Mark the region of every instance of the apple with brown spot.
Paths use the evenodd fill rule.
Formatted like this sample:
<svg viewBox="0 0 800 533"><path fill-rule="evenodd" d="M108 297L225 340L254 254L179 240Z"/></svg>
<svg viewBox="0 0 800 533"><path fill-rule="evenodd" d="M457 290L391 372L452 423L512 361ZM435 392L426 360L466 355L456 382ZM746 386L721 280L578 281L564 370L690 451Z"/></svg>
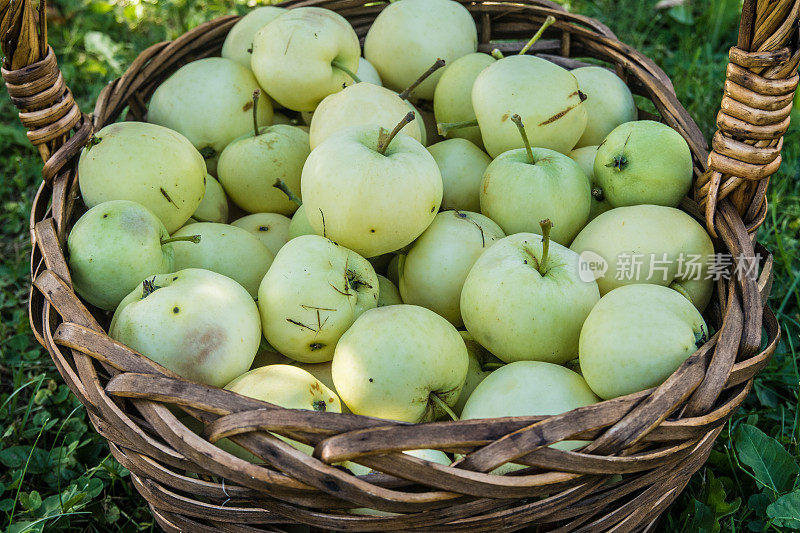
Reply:
<svg viewBox="0 0 800 533"><path fill-rule="evenodd" d="M118 306L109 329L110 336L187 379L211 386L221 387L249 369L259 348L261 333L260 321L256 304L244 288L230 278L210 271L198 269L186 269L174 273L158 275L146 280L130 293Z"/></svg>

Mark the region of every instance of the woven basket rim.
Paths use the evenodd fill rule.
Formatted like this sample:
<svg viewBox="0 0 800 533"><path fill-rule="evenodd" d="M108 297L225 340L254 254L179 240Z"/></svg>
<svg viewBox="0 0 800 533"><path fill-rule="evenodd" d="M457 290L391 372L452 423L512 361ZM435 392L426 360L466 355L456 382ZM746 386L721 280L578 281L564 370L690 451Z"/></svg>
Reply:
<svg viewBox="0 0 800 533"><path fill-rule="evenodd" d="M714 305L718 332L660 387L549 417L517 417L409 424L348 414L307 412L285 409L227 391L188 382L110 338L72 290L63 250L73 208L77 182L76 155L93 131L113 121L127 108L129 118L141 117L154 87L185 62L217 53L226 34L239 17L226 16L204 23L171 42L157 43L141 53L125 73L100 92L92 117L79 115L69 154L47 161L53 178L39 187L31 214L33 283L29 309L33 331L49 352L71 389L88 408L95 427L109 440L116 457L133 471L136 487L148 500L163 528L192 526L199 510L182 499L176 500L163 490L186 490L192 483L175 477L175 468L233 480L239 492L277 499L270 512L279 517L295 511L305 523L335 529L353 522L395 529L399 524L439 531L487 530L495 512L508 524L524 524L528 518L515 503L506 515L496 500L483 511L478 502L495 498L523 499L554 492L551 514L541 502L531 516L546 521L582 519L590 526L652 524L705 459L718 432L750 390L753 376L766 365L781 335L773 313L764 305L771 285L772 257L749 237L760 222L757 215L746 222L735 205L723 197L713 206L711 232L723 250L764 257L759 279L718 283ZM475 16L484 39L495 32L523 35L526 29L517 14L536 27L548 14L558 20L533 51L558 63L575 66L569 55L607 57L636 92L653 99L664 121L682 134L691 147L697 181L706 178L708 151L702 134L680 103L666 74L649 59L616 39L608 28L590 18L567 13L547 0L476 2L460 0ZM287 8L321 4L338 7L360 33L382 6L364 6L365 0L289 0ZM455 466L443 467L396 452L424 446L467 453ZM208 443L225 437L272 458L270 469L247 463ZM403 518L353 519L335 514L344 503L409 514ZM189 414L206 422L204 432L197 436L164 407L163 403L181 404ZM602 518L582 505L564 510L594 493L606 495L615 511ZM354 459L388 474L353 476L326 465ZM268 436L267 429L316 446L313 459ZM531 474L510 477L486 473L511 460L532 466ZM708 222L708 210L702 194L680 206L699 221ZM634 480L617 492L602 488L601 481L616 473L631 474ZM547 448L550 443L579 437L592 443L572 452ZM450 522L434 510L455 505L463 513ZM629 502L625 497L638 480L648 488ZM25 69L29 74L53 61L51 49L43 60ZM3 77L24 80L18 71L3 70ZM429 492L415 493L403 489L424 486ZM767 332L767 346L761 347L762 326ZM662 483L646 477L661 472Z"/></svg>

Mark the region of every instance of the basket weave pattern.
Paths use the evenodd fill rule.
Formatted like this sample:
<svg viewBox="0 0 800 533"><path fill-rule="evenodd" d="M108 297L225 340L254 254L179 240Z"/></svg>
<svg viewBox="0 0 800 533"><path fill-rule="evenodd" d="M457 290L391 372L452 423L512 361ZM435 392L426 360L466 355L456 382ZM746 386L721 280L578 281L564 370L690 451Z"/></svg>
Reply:
<svg viewBox="0 0 800 533"><path fill-rule="evenodd" d="M779 340L779 325L765 303L771 286L772 266L770 255L753 240L766 212L765 192L769 177L778 168L800 60L796 37L800 0L745 1L739 42L731 51L723 100L710 155L700 131L678 101L668 77L653 62L616 39L609 29L593 19L568 13L547 0L462 2L477 19L481 52L497 47L491 40L516 40L499 44L504 53L518 50L549 14L557 20L531 52L568 67L580 66L576 58L592 57L610 63L634 91L654 102L661 120L685 136L693 155L697 187L681 207L706 224L719 252L763 259L757 280L741 275L717 281L716 295L705 315L717 333L657 388L548 417L522 417L413 425L353 415L287 410L226 391L188 382L105 335L108 315L90 311L73 292L64 253L66 236L81 206L77 192L76 157L93 132L119 119L144 120L148 99L160 82L187 62L217 54L236 17L225 17L203 24L174 41L156 44L141 53L124 75L104 88L91 116L79 112L47 43L45 17L38 17L29 0L0 4L0 34L6 59L2 72L8 92L44 161L43 181L33 204L30 317L34 333L49 352L66 383L85 406L97 431L107 438L113 455L131 472L131 478L165 531L281 531L281 524L299 523L345 531L510 531L532 523L554 531L648 531L706 459L716 436L752 387L752 378L766 365ZM371 5L365 0L289 0L287 7L314 5L334 9L349 20L361 38L384 5ZM398 452L417 448L434 448L465 455L451 466L436 465ZM264 459L263 466L236 458L211 443L228 437ZM194 434L166 406L175 404L205 424L202 435ZM335 465L350 459L379 471L357 478ZM499 476L487 473L509 461L531 467L517 476ZM315 446L313 458L274 437L270 431ZM591 442L579 451L560 451L547 445L574 438ZM397 514L385 516L359 516L345 510L365 506Z"/></svg>

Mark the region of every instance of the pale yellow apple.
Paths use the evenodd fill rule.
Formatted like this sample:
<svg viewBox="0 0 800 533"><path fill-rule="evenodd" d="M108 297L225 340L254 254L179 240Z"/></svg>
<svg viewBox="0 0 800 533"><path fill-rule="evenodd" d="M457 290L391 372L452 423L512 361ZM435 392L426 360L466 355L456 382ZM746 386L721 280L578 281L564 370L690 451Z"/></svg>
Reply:
<svg viewBox="0 0 800 533"><path fill-rule="evenodd" d="M400 278L399 288L403 302L428 308L442 316L458 328L463 325L460 308L460 299L464 281L478 257L505 235L500 227L490 219L478 213L463 211L446 211L439 213L427 229L412 245L407 253Z"/></svg>
<svg viewBox="0 0 800 533"><path fill-rule="evenodd" d="M391 131L409 111L409 104L400 98L397 93L378 85L362 82L350 86L325 98L319 105L314 113L310 126L310 147L314 149L336 132L355 126L377 125ZM421 142L421 130L423 123L418 119L404 126L402 132Z"/></svg>
<svg viewBox="0 0 800 533"><path fill-rule="evenodd" d="M449 0L400 0L388 5L377 17L368 31L364 45L364 57L374 65L386 86L400 92L409 86L439 58L443 59L448 63L477 50L477 29L471 14L460 3ZM414 98L432 100L437 82L441 76L441 70L435 73L411 93Z"/></svg>
<svg viewBox="0 0 800 533"><path fill-rule="evenodd" d="M192 216L193 219L199 222L209 222L226 223L228 216L228 200L223 189L217 180L209 174L205 177L205 190L203 198Z"/></svg>
<svg viewBox="0 0 800 533"><path fill-rule="evenodd" d="M250 295L237 283L225 276L207 270L187 269L173 273L156 275L142 283L121 302L114 315L109 331L110 336L187 379L219 388L249 369L259 347L261 332L258 310Z"/></svg>
<svg viewBox="0 0 800 533"><path fill-rule="evenodd" d="M303 235L316 235L316 233L305 214L305 210L304 206L300 206L295 212L291 220L288 232L288 239L290 240Z"/></svg>
<svg viewBox="0 0 800 533"><path fill-rule="evenodd" d="M605 399L626 395L659 385L708 339L709 331L702 316L689 300L674 290L658 285L639 284L619 287L606 294L587 317L580 336L580 363L583 375L594 392Z"/></svg>
<svg viewBox="0 0 800 533"><path fill-rule="evenodd" d="M704 227L686 213L674 208L651 205L642 205L613 209L600 215L589 223L573 241L571 249L585 258L583 266L594 272L602 296L620 286L633 284L648 283L672 287L686 294L701 312L710 300L714 283L707 273L715 260L713 244Z"/></svg>
<svg viewBox="0 0 800 533"><path fill-rule="evenodd" d="M225 388L237 393L289 409L301 409L325 412L341 412L341 403L336 393L327 387L308 372L293 365L270 365L252 370L238 377L227 384Z"/></svg>
<svg viewBox="0 0 800 533"><path fill-rule="evenodd" d="M459 332L448 322L428 309L410 305L394 305L369 310L361 315L338 342L332 365L332 377L341 398L353 413L409 422L420 422L433 420L445 415L442 403L452 407L457 401L465 381L468 365L467 351Z"/></svg>
<svg viewBox="0 0 800 533"><path fill-rule="evenodd" d="M466 381L458 400L453 410L460 416L467 401L477 386L496 369L501 367L504 363L489 352L474 340L474 338L467 331L459 331L465 342L467 348L469 359L469 363Z"/></svg>
<svg viewBox="0 0 800 533"><path fill-rule="evenodd" d="M253 129L253 93L260 88L252 72L247 68L229 59L213 57L193 61L183 66L158 86L149 102L147 120L174 130L187 137L206 159L211 159L219 155L230 142ZM271 124L273 115L272 102L267 96L262 94L257 109L259 125L265 126Z"/></svg>
<svg viewBox="0 0 800 533"><path fill-rule="evenodd" d="M300 180L303 167L310 151L308 134L299 127L284 125L275 125L259 129L259 135L255 136L254 131L234 141L226 147L219 159L218 170L219 181L232 201L244 210L251 213L262 213L267 212L291 215L299 207L285 193L273 186L279 178L296 194L300 195Z"/></svg>
<svg viewBox="0 0 800 533"><path fill-rule="evenodd" d="M209 222L192 224L184 227L174 233L173 237L200 235L200 243L184 242L173 242L176 269L201 268L227 276L239 283L255 298L260 282L272 263L274 256L264 244L247 230L234 226Z"/></svg>
<svg viewBox="0 0 800 533"><path fill-rule="evenodd" d="M387 268L386 272L386 276L395 286L399 285L399 281L402 270L402 263L405 258L405 254L396 254L391 260Z"/></svg>
<svg viewBox="0 0 800 533"><path fill-rule="evenodd" d="M584 173L589 179L592 190L592 201L588 220L592 220L601 214L613 208L612 207L601 190L597 185L594 175L594 162L598 146L585 146L583 147L574 149L567 155L572 159L580 166Z"/></svg>
<svg viewBox="0 0 800 533"><path fill-rule="evenodd" d="M442 210L453 209L480 212L480 191L484 173L492 161L490 157L474 144L466 139L454 138L427 147L439 167L442 176L443 188Z"/></svg>
<svg viewBox="0 0 800 533"><path fill-rule="evenodd" d="M533 146L553 150L565 154L573 149L586 128L587 118L577 80L569 71L544 59L530 55L515 55L496 61L483 70L475 80L472 91L472 101L486 150L494 158L509 150L523 147L523 143L516 126L510 116L519 114L527 128L527 133Z"/></svg>
<svg viewBox="0 0 800 533"><path fill-rule="evenodd" d="M306 215L315 231L367 258L393 251L409 244L423 232L433 219L440 206L442 197L442 183L441 174L431 154L416 140L402 133L397 134L383 154L378 151L382 129L376 126L361 126L337 132L313 150L303 169L301 186Z"/></svg>
<svg viewBox="0 0 800 533"><path fill-rule="evenodd" d="M475 389L467 401L462 413L462 419L474 419L522 416L558 415L600 401L581 376L574 372L556 364L536 361L517 361L501 367L483 380ZM567 440L550 445L555 449L572 450L586 444L582 441Z"/></svg>
<svg viewBox="0 0 800 533"><path fill-rule="evenodd" d="M625 83L613 71L597 66L589 66L575 69L571 71L577 80L580 91L587 96L583 104L586 110L588 118L585 131L577 143L577 147L599 145L613 129L621 124L636 120L638 116L638 111L631 92Z"/></svg>
<svg viewBox="0 0 800 533"><path fill-rule="evenodd" d="M296 111L313 111L325 97L339 91L351 78L337 64L354 73L358 70L360 51L359 39L349 22L335 11L314 7L302 7L289 10L259 30L254 37L251 67L255 76L270 96L283 106Z"/></svg>
<svg viewBox="0 0 800 533"><path fill-rule="evenodd" d="M492 161L485 171L480 189L480 200L481 212L496 222L508 235L524 232L538 232L540 222L545 219L551 220L553 225L551 238L558 243L567 247L587 222L591 206L591 188L589 180L575 161L560 153L548 149L533 148L532 159L525 149L515 149L504 153Z"/></svg>
<svg viewBox="0 0 800 533"><path fill-rule="evenodd" d="M110 200L129 200L143 205L159 218L169 232L173 232L179 228L191 217L203 198L205 187L206 166L201 155L183 135L161 126L139 122L127 121L108 125L93 135L92 139L81 152L78 167L80 192L84 203L89 209Z"/></svg>
<svg viewBox="0 0 800 533"><path fill-rule="evenodd" d="M477 77L484 69L495 62L494 58L487 54L481 53L473 53L464 56L451 63L442 75L436 87L434 98L434 111L437 123L455 123L476 120L476 116L472 102L472 88ZM464 138L482 149L484 144L479 126L472 126L450 130L446 137L451 138Z"/></svg>
<svg viewBox="0 0 800 533"><path fill-rule="evenodd" d="M503 361L535 360L561 364L576 357L581 326L592 308L600 298L597 284L592 278L585 282L579 274L579 259L576 253L554 242L550 242L547 259L543 261L543 236L530 233L519 233L500 240L480 256L467 276L461 295L461 313L466 327L475 340Z"/></svg>
<svg viewBox="0 0 800 533"><path fill-rule="evenodd" d="M289 239L289 227L292 221L285 216L277 213L256 213L241 218L231 223L231 225L239 227L248 231L254 235L275 255Z"/></svg>
<svg viewBox="0 0 800 533"><path fill-rule="evenodd" d="M266 5L253 9L239 20L230 30L222 46L221 56L232 60L249 69L251 64L251 58L253 50L253 42L255 34L263 27L286 11L284 8Z"/></svg>
<svg viewBox="0 0 800 533"><path fill-rule="evenodd" d="M403 301L398 288L387 278L379 274L378 275L379 290L378 307L402 304Z"/></svg>
<svg viewBox="0 0 800 533"><path fill-rule="evenodd" d="M301 362L316 363L329 361L333 356L336 345L342 335L363 312L377 306L379 288L376 274L368 261L352 251L325 238L315 235L307 235L290 240L278 253L271 267L262 280L258 292L258 302L265 337L279 352Z"/></svg>

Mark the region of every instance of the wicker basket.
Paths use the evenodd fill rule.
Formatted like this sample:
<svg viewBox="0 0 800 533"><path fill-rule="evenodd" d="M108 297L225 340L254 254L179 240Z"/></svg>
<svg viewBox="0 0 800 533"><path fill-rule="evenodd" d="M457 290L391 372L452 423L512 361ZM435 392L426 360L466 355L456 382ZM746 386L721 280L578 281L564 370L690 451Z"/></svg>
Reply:
<svg viewBox="0 0 800 533"><path fill-rule="evenodd" d="M462 1L477 20L482 51L498 46L488 42L502 39L501 50L514 51L551 14L558 20L531 52L568 67L581 64L572 57L600 59L613 66L634 92L654 102L661 120L685 136L693 155L697 187L682 208L705 222L719 252L762 258L758 278L741 275L719 281L706 317L717 333L658 388L581 408L559 416L473 420L412 425L352 415L287 410L221 390L187 382L105 335L109 315L88 309L73 292L63 246L78 207L76 160L92 132L120 118L143 120L148 99L158 84L184 63L217 54L236 17L225 17L203 24L174 41L156 44L140 54L124 75L103 89L92 115L81 114L65 84L47 40L46 25L28 0L0 2L2 44L6 59L2 73L10 95L44 160L43 181L33 204L30 316L34 333L48 351L67 384L86 407L90 417L166 531L283 531L287 524L299 523L341 531L507 531L535 524L543 531L630 531L654 529L658 516L678 495L709 454L715 438L751 389L753 376L766 365L778 342L779 328L766 302L771 280L771 257L753 240L766 212L765 192L770 175L776 172L798 76L797 19L800 0L745 0L738 46L731 49L722 108L711 154L698 128L677 100L669 79L653 62L617 40L607 27L589 18L567 13L548 0ZM286 7L318 5L345 15L361 37L384 5L361 0L289 0ZM417 448L434 448L467 455L448 468L397 452ZM262 466L243 461L210 443L227 436L265 459ZM204 434L198 436L177 419L167 404L176 404L204 423ZM358 478L332 464L352 459L382 472ZM516 476L498 476L486 472L511 461L531 466ZM566 438L592 441L580 451L560 451L546 446ZM311 458L268 433L278 433L316 447ZM346 510L363 506L397 514L364 517Z"/></svg>

